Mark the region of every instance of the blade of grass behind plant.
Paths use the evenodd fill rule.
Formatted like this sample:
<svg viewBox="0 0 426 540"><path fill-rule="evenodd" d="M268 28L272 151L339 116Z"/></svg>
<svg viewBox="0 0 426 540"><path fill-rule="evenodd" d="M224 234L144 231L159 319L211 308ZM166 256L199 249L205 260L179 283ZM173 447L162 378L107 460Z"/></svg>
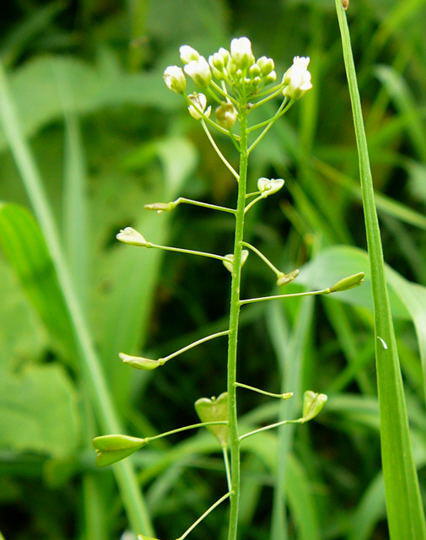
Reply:
<svg viewBox="0 0 426 540"><path fill-rule="evenodd" d="M420 228L426 231L426 217L418 212L389 197L376 192L375 197L378 210L406 223ZM322 161L315 159L315 167L327 178L338 184L349 191L359 199L362 198L360 187L349 177Z"/></svg>
<svg viewBox="0 0 426 540"><path fill-rule="evenodd" d="M73 101L69 82L63 72L58 70L53 75L57 77L58 89L63 105L65 134L64 147L63 211L63 228L64 248L73 282L75 292L79 297L82 309L87 317L87 309L89 286L89 255L90 233L91 229L88 223L87 181L85 160L78 118L74 112ZM81 482L84 523L83 529L86 540L102 540L112 534L108 529L108 523L105 512L105 502L102 497L103 489L100 476L92 472L84 472ZM91 451L91 440L96 434L96 427L90 400L90 387L84 379L80 378L79 384L84 400L84 428L87 452Z"/></svg>
<svg viewBox="0 0 426 540"><path fill-rule="evenodd" d="M59 0L50 3L46 5L42 5L31 10L29 15L17 26L9 33L3 43L1 54L3 61L6 66L12 65L18 57L22 54L25 49L27 44L34 40L39 33L46 32L46 30L52 22L56 15L65 9L66 4Z"/></svg>
<svg viewBox="0 0 426 540"><path fill-rule="evenodd" d="M281 377L281 392L293 391L295 396L290 400L281 402L279 411L278 420L291 419L297 416L300 404L301 393L300 389L304 347L311 325L314 304L311 298L306 298L301 303L298 313L296 325L291 334L286 328L287 324L282 311L282 305L273 302L267 309L267 325L280 367ZM286 469L286 462L291 450L294 428L291 424L278 429L278 459L272 515L272 532L271 537L275 540L283 540L288 537L285 508L285 498L283 488L287 482Z"/></svg>
<svg viewBox="0 0 426 540"><path fill-rule="evenodd" d="M418 108L408 87L402 76L393 69L387 66L381 65L376 68L376 73L379 79L387 90L389 94L393 99L397 107L402 114L406 114L408 118L407 127L408 135L412 142L413 146L422 162L426 162L426 143L425 132L421 117L418 113Z"/></svg>
<svg viewBox="0 0 426 540"><path fill-rule="evenodd" d="M117 356L119 352L125 352L138 354L145 343L149 326L149 318L153 304L154 295L159 275L159 268L164 253L160 250L151 250L135 249L118 245L112 256L115 261L108 279L113 291L108 298L104 308L106 312L105 322L101 330L101 356L104 364L107 368L113 394L120 409L129 405L130 382L134 379L134 373L122 365ZM192 171L196 162L196 154L193 145L187 140L177 137L168 137L154 143L155 155L159 157L164 170L164 181L152 189L146 202L167 201L175 199L182 189L184 182ZM167 212L160 215L142 209L140 217L134 226L152 241L161 244L167 243L170 227L170 220L174 216Z"/></svg>
<svg viewBox="0 0 426 540"><path fill-rule="evenodd" d="M381 418L381 449L388 523L391 538L396 539L418 540L426 537L426 527L415 466L412 453L405 400L394 331L385 277L383 256L380 233L375 205L373 184L370 167L366 137L346 14L340 0L335 0L337 14L342 40L343 53L352 106L359 159L361 186L362 191L375 311L376 355L377 378Z"/></svg>
<svg viewBox="0 0 426 540"><path fill-rule="evenodd" d="M351 369L351 372L354 376L362 393L373 394L373 384L365 370L363 364L358 364L360 352L351 324L350 320L347 314L348 307L344 306L340 303L324 297L323 301L327 315L336 333L337 337Z"/></svg>
<svg viewBox="0 0 426 540"><path fill-rule="evenodd" d="M0 246L5 257L12 268L28 299L42 321L49 335L52 348L57 353L74 367L75 345L73 340L69 318L57 277L41 231L36 221L26 208L12 203L0 203Z"/></svg>
<svg viewBox="0 0 426 540"><path fill-rule="evenodd" d="M0 111L4 133L11 150L44 235L56 272L73 328L73 332L80 354L82 371L90 387L91 397L103 430L107 432L121 432L121 426L114 407L87 324L77 296L74 290L69 270L65 260L53 216L46 197L40 176L28 146L22 133L14 105L8 87L6 74L0 64ZM152 528L143 499L138 486L131 462L126 461L116 465L114 469L128 516L134 530L152 535Z"/></svg>
<svg viewBox="0 0 426 540"><path fill-rule="evenodd" d="M73 100L65 74L59 72L54 74L58 79L58 90L63 104L65 133L64 142L63 201L63 225L64 251L68 261L68 265L74 282L74 289L79 296L82 307L86 306L89 281L88 275L90 264L89 260L90 228L88 221L88 208L86 178L86 168L78 116L73 111L72 100Z"/></svg>

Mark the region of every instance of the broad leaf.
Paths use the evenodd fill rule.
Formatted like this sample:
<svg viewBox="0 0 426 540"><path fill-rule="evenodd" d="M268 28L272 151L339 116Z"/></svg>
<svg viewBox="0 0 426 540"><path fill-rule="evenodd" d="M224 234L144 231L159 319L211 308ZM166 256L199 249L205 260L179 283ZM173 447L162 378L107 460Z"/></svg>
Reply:
<svg viewBox="0 0 426 540"><path fill-rule="evenodd" d="M79 441L79 419L76 394L70 379L61 367L53 365L43 365L29 368L18 374L10 373L4 373L0 380L0 448L13 450L38 452L56 457L71 455L74 451Z"/></svg>

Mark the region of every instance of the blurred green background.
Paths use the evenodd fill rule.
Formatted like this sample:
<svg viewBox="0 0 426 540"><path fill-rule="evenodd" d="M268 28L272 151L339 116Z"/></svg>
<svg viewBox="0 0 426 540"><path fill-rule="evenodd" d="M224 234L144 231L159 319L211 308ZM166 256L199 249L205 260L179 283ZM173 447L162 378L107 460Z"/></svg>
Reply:
<svg viewBox="0 0 426 540"><path fill-rule="evenodd" d="M2 7L0 52L14 102L48 194L76 290L87 315L112 396L129 435L149 435L196 421L192 403L199 397L221 394L225 383L225 343L220 339L190 351L153 375L135 373L117 360L118 351L163 356L199 337L225 328L230 276L221 265L207 260L119 246L114 234L125 225L136 226L149 240L224 254L232 250L232 220L199 208L181 206L170 216L144 212L143 204L184 196L233 206L235 182L211 149L198 123L189 117L181 100L165 88L161 74L167 65L178 63L178 46L189 43L206 56L242 34L251 38L256 56L272 56L280 75L297 55L310 55L314 89L275 126L253 154L249 178L252 188L259 176L286 178L286 188L249 213L247 240L257 244L282 270L303 269L295 289L326 286L346 274L368 269L353 128L333 1L329 0L156 0L50 2L14 0ZM286 414L296 416L304 388L329 394L328 406L314 424L287 430L284 440L271 431L244 451L241 523L243 540L270 538L271 509L278 459L288 458L286 481L289 539L387 539L381 478L371 301L367 277L366 286L334 297L247 307L242 316L238 380L277 392L282 386L296 395ZM117 539L129 528L111 471L96 469L88 435L100 432L85 391L59 289L39 231L29 213L33 210L0 126L0 450L0 530L7 540ZM426 114L426 4L424 0L352 0L349 13L371 156L386 259L391 269L389 281L416 458L424 490L426 454L424 401L420 355L426 362L426 297L425 286ZM185 434L153 444L134 458L139 480L160 538L176 538L224 489L221 455L209 434ZM240 411L245 426L275 420L279 405L241 390ZM252 256L244 268L244 297L274 292L270 273ZM224 538L227 511L220 507L190 538ZM234 163L237 156L228 141L218 139Z"/></svg>

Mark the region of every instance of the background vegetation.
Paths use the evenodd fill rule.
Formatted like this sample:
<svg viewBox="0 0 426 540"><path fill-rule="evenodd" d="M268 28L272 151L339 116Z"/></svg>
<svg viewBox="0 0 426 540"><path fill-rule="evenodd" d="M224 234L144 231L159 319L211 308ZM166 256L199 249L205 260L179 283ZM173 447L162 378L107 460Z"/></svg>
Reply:
<svg viewBox="0 0 426 540"><path fill-rule="evenodd" d="M100 0L69 3L16 1L3 8L1 58L8 73L11 93L53 209L74 287L87 314L112 397L127 432L140 437L195 421L192 403L199 397L222 393L225 373L224 343L215 341L193 350L153 375L137 374L117 361L118 351L161 355L224 326L230 278L219 263L119 246L114 237L119 228L133 224L150 240L223 253L232 251L230 220L190 206L162 216L143 212L144 203L174 199L178 194L231 205L235 199L234 181L211 150L199 125L188 116L180 100L162 85L163 67L176 63L178 46L186 42L206 54L228 43L231 36L249 35L257 55L273 56L282 72L295 55L310 55L314 88L271 132L254 154L250 178L253 187L258 176L285 177L287 188L249 213L249 235L282 270L303 269L295 287L326 287L344 275L368 269L355 144L334 4L327 0L246 1L196 0L129 1L124 4ZM270 539L272 499L278 477L287 496L289 539L387 539L381 474L370 291L368 281L363 287L334 297L254 306L244 310L239 366L241 381L275 391L310 389L329 394L328 406L314 424L260 436L243 453L242 539ZM88 437L100 432L86 389L88 381L78 362L60 289L40 231L31 215L33 208L0 130L0 284L0 530L8 540L84 538L94 540L118 539L128 524L111 470L96 470ZM426 457L423 362L426 366L425 228L426 178L425 104L426 81L425 4L423 0L353 0L349 13L372 162L394 314L416 460L424 486ZM204 432L161 441L135 456L138 478L160 539L177 537L223 490L223 467L214 439ZM247 426L277 418L278 405L254 394L240 392L240 411ZM252 257L245 266L245 297L273 292L269 272ZM193 533L194 538L220 537L226 521L221 508ZM285 415L297 414L299 403L287 401ZM287 455L288 467L277 476L277 462Z"/></svg>

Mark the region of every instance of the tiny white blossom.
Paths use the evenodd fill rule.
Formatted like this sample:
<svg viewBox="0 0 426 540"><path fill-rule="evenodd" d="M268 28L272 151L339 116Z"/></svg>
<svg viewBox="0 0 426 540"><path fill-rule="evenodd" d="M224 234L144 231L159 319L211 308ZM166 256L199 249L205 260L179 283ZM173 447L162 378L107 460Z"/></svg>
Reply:
<svg viewBox="0 0 426 540"><path fill-rule="evenodd" d="M143 237L143 235L131 227L126 227L119 232L116 236L117 240L127 244L146 247L150 247L150 243Z"/></svg>
<svg viewBox="0 0 426 540"><path fill-rule="evenodd" d="M169 89L177 93L183 93L186 88L186 79L183 71L180 67L176 66L170 66L165 69L163 74L163 78L166 85Z"/></svg>
<svg viewBox="0 0 426 540"><path fill-rule="evenodd" d="M292 66L287 70L283 77L283 82L285 85L283 92L284 95L292 99L298 99L303 96L306 92L312 88L311 75L307 68L310 61L310 57L294 57Z"/></svg>
<svg viewBox="0 0 426 540"><path fill-rule="evenodd" d="M196 61L200 59L200 54L195 49L188 45L182 45L179 50L181 61L185 64L187 64L192 61Z"/></svg>
<svg viewBox="0 0 426 540"><path fill-rule="evenodd" d="M190 76L197 85L202 86L207 86L210 84L212 75L211 76L211 71L208 63L204 57L200 57L197 61L191 61L183 67L186 74Z"/></svg>
<svg viewBox="0 0 426 540"><path fill-rule="evenodd" d="M249 67L254 61L254 57L252 51L251 44L250 40L246 37L242 37L240 38L234 38L231 42L231 47L230 45L232 61L235 65L242 68Z"/></svg>
<svg viewBox="0 0 426 540"><path fill-rule="evenodd" d="M193 93L188 96L189 100L194 104L188 107L188 112L193 118L197 120L201 119L204 115L209 117L211 112L211 107L206 108L207 103L207 99L205 95L201 93Z"/></svg>

